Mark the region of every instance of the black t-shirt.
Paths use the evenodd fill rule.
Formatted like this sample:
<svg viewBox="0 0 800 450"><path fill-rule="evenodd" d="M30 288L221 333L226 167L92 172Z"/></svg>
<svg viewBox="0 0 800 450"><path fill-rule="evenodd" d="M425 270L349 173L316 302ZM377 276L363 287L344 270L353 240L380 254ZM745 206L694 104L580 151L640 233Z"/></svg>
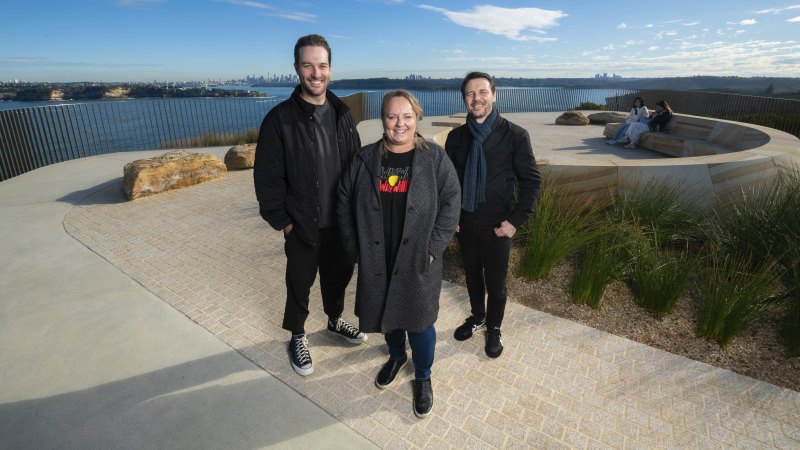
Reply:
<svg viewBox="0 0 800 450"><path fill-rule="evenodd" d="M402 239L405 217L408 192L411 180L411 168L415 150L402 153L386 152L386 157L382 159L379 187L383 215L385 252L387 273L391 276L396 256Z"/></svg>
<svg viewBox="0 0 800 450"><path fill-rule="evenodd" d="M317 153L316 157L317 163L317 177L319 185L319 228L325 228L336 224L335 208L336 206L337 184L340 174L340 166L336 130L336 114L334 109L327 100L323 105L315 106L314 111L315 130L317 142Z"/></svg>

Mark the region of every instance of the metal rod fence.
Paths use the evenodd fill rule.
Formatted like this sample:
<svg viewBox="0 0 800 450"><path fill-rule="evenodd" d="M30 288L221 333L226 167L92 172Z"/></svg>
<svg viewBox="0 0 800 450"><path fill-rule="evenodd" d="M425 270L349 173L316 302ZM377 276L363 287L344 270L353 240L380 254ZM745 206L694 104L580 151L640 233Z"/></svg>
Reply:
<svg viewBox="0 0 800 450"><path fill-rule="evenodd" d="M253 98L192 98L188 99L164 99L110 100L0 111L0 181L46 165L81 157L115 152L164 148L184 148L204 143L204 138L227 133L245 133L252 129L258 129L265 114L279 102L275 99ZM541 88L500 88L497 92L497 109L504 113L527 112L554 112L575 109L585 102L596 103L609 110L628 111L635 96L643 96L650 107L659 99L667 100L676 112L739 121L768 126L800 136L800 101L730 94L658 90L620 90ZM446 116L466 111L460 91L411 91L421 102L426 116ZM386 90L359 93L364 102L358 109L358 121L380 118L380 105Z"/></svg>
<svg viewBox="0 0 800 450"><path fill-rule="evenodd" d="M796 100L723 93L675 91L667 90L639 90L607 99L606 104L615 106L614 110L621 111L628 111L635 97L642 96L647 106L652 108L657 100L664 100L670 104L674 112L741 122L771 127L800 137L800 101Z"/></svg>

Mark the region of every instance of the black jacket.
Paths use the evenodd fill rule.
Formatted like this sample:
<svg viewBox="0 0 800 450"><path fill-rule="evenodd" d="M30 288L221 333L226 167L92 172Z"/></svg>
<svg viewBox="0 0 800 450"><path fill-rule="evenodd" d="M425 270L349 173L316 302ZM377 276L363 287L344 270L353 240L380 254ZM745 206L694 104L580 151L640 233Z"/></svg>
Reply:
<svg viewBox="0 0 800 450"><path fill-rule="evenodd" d="M662 110L661 112L653 115L648 125L651 131L660 132L658 131L663 131L666 126L669 122L672 117L672 113L667 110Z"/></svg>
<svg viewBox="0 0 800 450"><path fill-rule="evenodd" d="M497 227L503 220L507 220L517 229L535 213L536 201L540 194L542 178L536 164L528 132L498 115L493 126L492 131L483 146L487 164L485 195L485 201L479 204L477 210L471 213L461 209L461 222ZM452 130L446 139L445 149L453 163L459 178L459 182L463 187L464 171L473 138L466 124ZM515 204L515 186L519 188Z"/></svg>
<svg viewBox="0 0 800 450"><path fill-rule="evenodd" d="M281 230L291 223L298 237L309 244L316 245L319 237L319 202L313 106L301 99L299 85L290 98L271 109L262 122L257 143L254 167L254 183L261 216L276 230ZM327 99L336 112L338 150L342 174L347 169L361 145L354 121L349 108L336 96L328 90Z"/></svg>

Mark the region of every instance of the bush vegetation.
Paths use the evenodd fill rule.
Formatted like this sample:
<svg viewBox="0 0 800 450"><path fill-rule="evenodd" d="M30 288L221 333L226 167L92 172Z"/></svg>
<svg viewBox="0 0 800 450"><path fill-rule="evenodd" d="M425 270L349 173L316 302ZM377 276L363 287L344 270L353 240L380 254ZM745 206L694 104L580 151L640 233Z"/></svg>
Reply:
<svg viewBox="0 0 800 450"><path fill-rule="evenodd" d="M606 204L598 205L572 200L548 182L540 200L536 216L521 228L519 235L523 245L522 257L515 270L519 275L530 280L545 277L556 263L571 255L577 256L577 269L569 289L573 302L599 308L606 285L616 280L627 280L637 302L659 318L672 311L676 302L687 289L693 286L699 300L697 335L716 340L723 347L748 327L757 326L764 312L774 308L786 311L781 330L789 356L800 356L800 175L794 172L782 174L773 185L746 194L733 207L707 214L698 209L693 201L682 196L678 189L652 183L638 187Z"/></svg>
<svg viewBox="0 0 800 450"><path fill-rule="evenodd" d="M597 110L604 111L608 109L605 105L602 105L594 103L589 101L586 101L581 103L575 107L575 110Z"/></svg>
<svg viewBox="0 0 800 450"><path fill-rule="evenodd" d="M523 225L517 234L524 244L524 255L517 269L517 274L528 280L534 280L546 277L554 265L569 255L583 248L597 236L596 216L601 206L572 199L556 190L553 184L545 180L544 188L538 202L537 211L533 218Z"/></svg>
<svg viewBox="0 0 800 450"><path fill-rule="evenodd" d="M203 136L183 139L162 143L161 147L165 149L206 147L232 145L239 145L253 143L257 142L258 136L258 129L250 129L243 133L229 133L215 134L207 132Z"/></svg>

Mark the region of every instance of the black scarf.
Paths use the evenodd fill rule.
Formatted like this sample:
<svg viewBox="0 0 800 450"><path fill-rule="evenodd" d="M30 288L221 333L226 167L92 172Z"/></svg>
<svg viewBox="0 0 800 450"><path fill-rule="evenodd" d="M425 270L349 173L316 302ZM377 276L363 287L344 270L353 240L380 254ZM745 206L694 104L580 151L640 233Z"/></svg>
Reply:
<svg viewBox="0 0 800 450"><path fill-rule="evenodd" d="M491 112L482 123L478 123L472 115L468 113L467 120L467 126L473 138L465 169L462 191L462 208L469 212L473 212L477 210L478 204L485 201L486 167L486 160L483 148L483 144L491 133L492 127L497 117L497 110L493 108Z"/></svg>

